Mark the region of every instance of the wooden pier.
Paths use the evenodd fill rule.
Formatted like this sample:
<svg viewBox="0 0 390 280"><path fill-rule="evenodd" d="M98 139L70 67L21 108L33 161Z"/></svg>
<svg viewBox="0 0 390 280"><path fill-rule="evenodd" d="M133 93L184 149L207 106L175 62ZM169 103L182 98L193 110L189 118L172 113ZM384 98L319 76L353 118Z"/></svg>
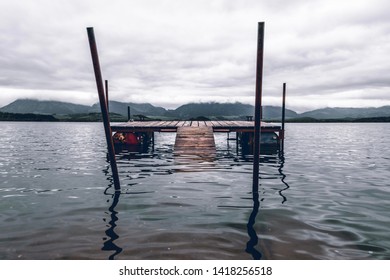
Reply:
<svg viewBox="0 0 390 280"><path fill-rule="evenodd" d="M129 121L129 122L111 125L112 132L127 133L143 133L150 136L153 139L154 132L169 132L176 133L176 138L173 152L177 155L212 155L216 153L214 137L214 133L226 133L235 132L237 145L240 137L240 142L242 146L253 146L254 121ZM261 129L262 133L275 133L278 137L278 142L283 135L281 132L281 126L271 123L261 122Z"/></svg>
<svg viewBox="0 0 390 280"><path fill-rule="evenodd" d="M88 27L87 30L95 76L97 88L102 115L108 151L109 160L113 174L114 184L116 193L120 191L120 185L115 156L116 151L115 144L118 146L128 145L148 147L151 139L154 147L154 132L176 132L175 153L188 153L191 151L204 151L207 153L211 153L215 151L214 132L226 132L230 141L229 132L236 132L236 139L237 155L239 144L241 144L243 154L253 154L253 194L258 193L259 165L260 145L278 144L279 150L283 153L285 105L285 83L283 87L283 109L282 126L261 122L262 116L262 87L263 65L264 41L264 22L258 22L258 28L256 78L255 109L255 121L172 121L130 122L122 124L110 125L108 110L108 84L106 79L106 87L104 92L103 83L94 32L92 27ZM130 107L128 107L128 118L130 121ZM253 199L255 204L258 199L254 195ZM255 244L257 243L257 236L255 236Z"/></svg>

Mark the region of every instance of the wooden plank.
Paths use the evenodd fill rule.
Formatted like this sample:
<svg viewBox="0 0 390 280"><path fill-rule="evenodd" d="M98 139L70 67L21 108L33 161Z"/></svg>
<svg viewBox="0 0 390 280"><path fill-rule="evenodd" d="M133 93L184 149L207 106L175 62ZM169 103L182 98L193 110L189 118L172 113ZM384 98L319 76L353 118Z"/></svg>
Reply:
<svg viewBox="0 0 390 280"><path fill-rule="evenodd" d="M254 127L254 122L248 121L238 121L238 124L242 127Z"/></svg>
<svg viewBox="0 0 390 280"><path fill-rule="evenodd" d="M211 125L213 128L216 127L220 126L220 124L216 121L210 121Z"/></svg>
<svg viewBox="0 0 390 280"><path fill-rule="evenodd" d="M186 121L179 121L176 125L176 127L179 127L184 126L185 122Z"/></svg>
<svg viewBox="0 0 390 280"><path fill-rule="evenodd" d="M149 122L140 122L143 123L142 126L147 127L151 127L156 125L159 123L156 121L153 121Z"/></svg>
<svg viewBox="0 0 390 280"><path fill-rule="evenodd" d="M221 121L216 121L219 127L223 127L223 123L222 125Z"/></svg>
<svg viewBox="0 0 390 280"><path fill-rule="evenodd" d="M159 126L165 126L166 121L161 121L157 123L156 126L156 127Z"/></svg>
<svg viewBox="0 0 390 280"><path fill-rule="evenodd" d="M142 122L136 121L132 122L128 122L124 124L128 127L130 127L138 126L142 125Z"/></svg>
<svg viewBox="0 0 390 280"><path fill-rule="evenodd" d="M236 127L240 127L241 125L239 121L232 121L232 124Z"/></svg>
<svg viewBox="0 0 390 280"><path fill-rule="evenodd" d="M237 127L237 123L234 121L224 121L223 123L225 127L230 128L232 128Z"/></svg>
<svg viewBox="0 0 390 280"><path fill-rule="evenodd" d="M225 127L229 127L231 125L226 121L219 121L220 124Z"/></svg>
<svg viewBox="0 0 390 280"><path fill-rule="evenodd" d="M198 126L201 127L205 127L206 125L204 121L198 121Z"/></svg>
<svg viewBox="0 0 390 280"><path fill-rule="evenodd" d="M172 121L165 121L163 125L163 127L167 127L171 125Z"/></svg>
<svg viewBox="0 0 390 280"><path fill-rule="evenodd" d="M193 127L195 126L188 127L182 126L184 127L178 127L176 137L174 149L174 153L179 153L182 155L186 154L191 155L206 154L215 153L215 143L214 138L213 131L212 127L203 126L201 127Z"/></svg>

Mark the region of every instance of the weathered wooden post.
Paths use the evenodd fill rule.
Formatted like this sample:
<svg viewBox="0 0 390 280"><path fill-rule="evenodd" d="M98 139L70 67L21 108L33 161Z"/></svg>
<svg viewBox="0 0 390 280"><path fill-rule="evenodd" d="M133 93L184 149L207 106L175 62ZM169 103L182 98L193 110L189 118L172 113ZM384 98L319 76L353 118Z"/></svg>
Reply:
<svg viewBox="0 0 390 280"><path fill-rule="evenodd" d="M99 98L105 132L106 140L108 149L109 159L113 176L114 186L116 191L120 191L120 184L115 156L114 143L113 145L112 133L109 120L107 106L107 102L104 95L104 89L102 77L99 60L94 32L93 27L88 27L87 30L92 59Z"/></svg>
<svg viewBox="0 0 390 280"><path fill-rule="evenodd" d="M258 237L254 227L256 221L256 217L260 206L259 193L259 170L260 148L261 119L262 103L262 87L263 65L264 41L264 22L258 22L258 36L257 55L256 78L255 114L254 138L254 149L253 172L253 184L252 189L253 209L249 218L247 225L248 234L250 239L247 243L246 251L252 255L254 259L261 259L262 255L255 247L258 243Z"/></svg>
<svg viewBox="0 0 390 280"><path fill-rule="evenodd" d="M108 90L108 80L105 80L105 85L106 101L107 111L109 114L109 105Z"/></svg>
<svg viewBox="0 0 390 280"><path fill-rule="evenodd" d="M281 151L284 152L284 147L285 129L285 108L286 90L286 83L283 83L283 92L282 109L282 122L281 139Z"/></svg>
<svg viewBox="0 0 390 280"><path fill-rule="evenodd" d="M261 122L262 100L262 89L263 67L264 41L264 29L265 25L264 22L258 22L258 31L257 54L256 79L255 111L254 140L254 149L253 172L253 191L258 191L259 175L260 144Z"/></svg>

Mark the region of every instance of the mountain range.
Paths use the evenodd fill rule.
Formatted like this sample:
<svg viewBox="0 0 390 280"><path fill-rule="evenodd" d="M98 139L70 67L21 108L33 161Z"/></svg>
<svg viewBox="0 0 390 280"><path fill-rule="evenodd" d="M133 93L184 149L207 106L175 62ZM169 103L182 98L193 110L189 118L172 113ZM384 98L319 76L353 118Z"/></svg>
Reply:
<svg viewBox="0 0 390 280"><path fill-rule="evenodd" d="M123 116L127 116L127 108L130 106L131 115L141 115L154 118L167 119L188 119L200 117L206 117L212 119L245 119L245 116L254 116L254 106L248 104L238 103L218 103L214 102L208 103L192 103L183 105L173 110L168 110L164 108L154 106L148 103L126 103L115 101L109 101L109 107L110 113L115 113ZM29 99L19 99L1 108L0 112L24 114L62 115L89 114L100 112L100 105L97 103L91 106L55 101L41 101ZM390 117L390 105L377 108L324 108L306 112L299 114L292 110L286 109L286 119L315 119L319 120L340 119L352 119L367 118ZM277 120L281 119L282 107L272 106L263 106L263 120Z"/></svg>

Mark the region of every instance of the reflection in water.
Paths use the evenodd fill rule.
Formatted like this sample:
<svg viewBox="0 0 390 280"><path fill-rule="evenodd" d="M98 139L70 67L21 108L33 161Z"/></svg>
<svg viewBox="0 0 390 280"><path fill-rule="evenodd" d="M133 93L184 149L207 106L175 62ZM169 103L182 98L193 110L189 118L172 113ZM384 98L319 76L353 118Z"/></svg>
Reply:
<svg viewBox="0 0 390 280"><path fill-rule="evenodd" d="M256 221L256 217L259 211L260 204L259 193L259 187L257 184L253 184L252 191L253 209L251 213L247 225L247 229L250 240L247 243L246 252L252 255L253 259L258 260L262 258L262 253L255 248L258 243L259 243L259 239L254 227ZM264 148L261 153L266 156L261 158L260 161L262 163L267 163L268 161L272 161L272 157L269 156L274 156L276 160L279 159L279 164L278 171L281 176L281 181L286 187L279 191L279 195L283 198L282 204L287 201L287 197L282 192L290 188L288 184L285 180L286 176L283 172L283 168L284 166L285 160L283 152L279 152L277 149L272 151L268 149L264 152Z"/></svg>
<svg viewBox="0 0 390 280"><path fill-rule="evenodd" d="M226 137L216 135L217 153L214 167L198 172L177 172L189 166L176 164L172 153L175 137L172 133L158 133L155 149L149 157L136 155L134 160L121 159L117 156L120 179L124 188L116 206L110 207L113 203L113 189L106 190L110 195L104 195L104 190L111 184L109 171L105 177L101 169L110 169L105 159L106 147L104 132L99 123L40 123L0 122L0 222L5 225L0 232L0 259L106 259L117 250L102 251L103 243L108 240L123 249L114 259L252 259L252 255L245 251L249 240L248 229L255 229L258 236L257 248L265 259L390 259L389 210L390 191L389 187L390 153L388 146L390 131L388 123L290 124L282 174L278 170L282 164L277 156L261 164L259 195L260 206L254 225L252 211L258 209L252 194L250 157L243 159L235 151L235 142L231 140L231 151L226 151ZM119 237L111 236L110 227Z"/></svg>
<svg viewBox="0 0 390 280"><path fill-rule="evenodd" d="M167 152L170 154L166 157L152 151L148 153L140 153L121 150L117 155L119 164L129 164L130 161L144 173L150 172L158 174L159 168L168 168L166 174L171 174L180 173L185 171L200 172L214 171L222 168L226 168L226 164L225 160L228 158L234 160L238 158L232 153L228 153L209 161L199 156L193 156L173 155L172 150L162 151L162 153ZM118 221L118 213L115 209L118 205L121 192L110 193L112 185L112 179L109 170L108 164L107 168L103 170L109 183L109 187L105 191L105 195L112 195L112 202L107 212L110 217L108 222L104 219L107 224L108 228L105 232L106 236L102 249L104 251L109 251L113 252L108 258L112 260L122 253L123 249L116 244L120 237L115 231ZM254 260L258 260L262 259L263 255L259 248L259 244L260 240L255 228L256 220L258 216L260 206L259 185L252 185L252 209L246 225L247 232L249 239L246 244L245 252L251 256ZM283 192L290 187L285 181L286 176L283 172L284 160L284 156L276 150L264 149L259 163L273 167L276 162L280 163L276 166L281 177L281 181L287 187L279 191L284 203L287 199ZM143 168L145 163L141 163L144 159L162 160L158 163L154 162L147 162L148 166L150 170ZM253 161L253 156L243 154L241 159L245 162L249 162ZM127 195L127 191L122 193Z"/></svg>
<svg viewBox="0 0 390 280"><path fill-rule="evenodd" d="M283 190L284 191L290 188L290 187L286 181L285 180L286 176L283 172L284 163L285 163L284 153L282 151L279 156L280 161L280 165L278 169L279 172L282 177L281 178L282 183L286 186L285 188L279 191L280 196L283 198L282 203L283 204L287 201L287 197L283 194Z"/></svg>
<svg viewBox="0 0 390 280"><path fill-rule="evenodd" d="M108 210L108 212L109 213L105 212L110 215L110 219L108 222L108 227L109 227L105 232L107 238L103 238L105 241L102 248L103 251L114 251L114 253L108 257L110 258L108 259L112 260L116 257L115 256L121 253L123 249L118 246L114 243L119 237L116 233L115 230L118 219L117 215L118 213L115 209L119 201L120 193L121 195L120 191L117 191L113 193L115 194L110 194L106 191L113 187L111 183L108 188L105 191L105 195L110 195L112 196L112 203ZM106 221L106 218L102 220Z"/></svg>
<svg viewBox="0 0 390 280"><path fill-rule="evenodd" d="M261 259L262 255L255 247L258 243L258 237L254 227L260 204L259 199L258 185L257 184L253 184L252 191L253 205L253 209L250 216L247 224L247 228L248 234L250 238L248 242L247 243L246 252L252 255L253 259L257 260Z"/></svg>

